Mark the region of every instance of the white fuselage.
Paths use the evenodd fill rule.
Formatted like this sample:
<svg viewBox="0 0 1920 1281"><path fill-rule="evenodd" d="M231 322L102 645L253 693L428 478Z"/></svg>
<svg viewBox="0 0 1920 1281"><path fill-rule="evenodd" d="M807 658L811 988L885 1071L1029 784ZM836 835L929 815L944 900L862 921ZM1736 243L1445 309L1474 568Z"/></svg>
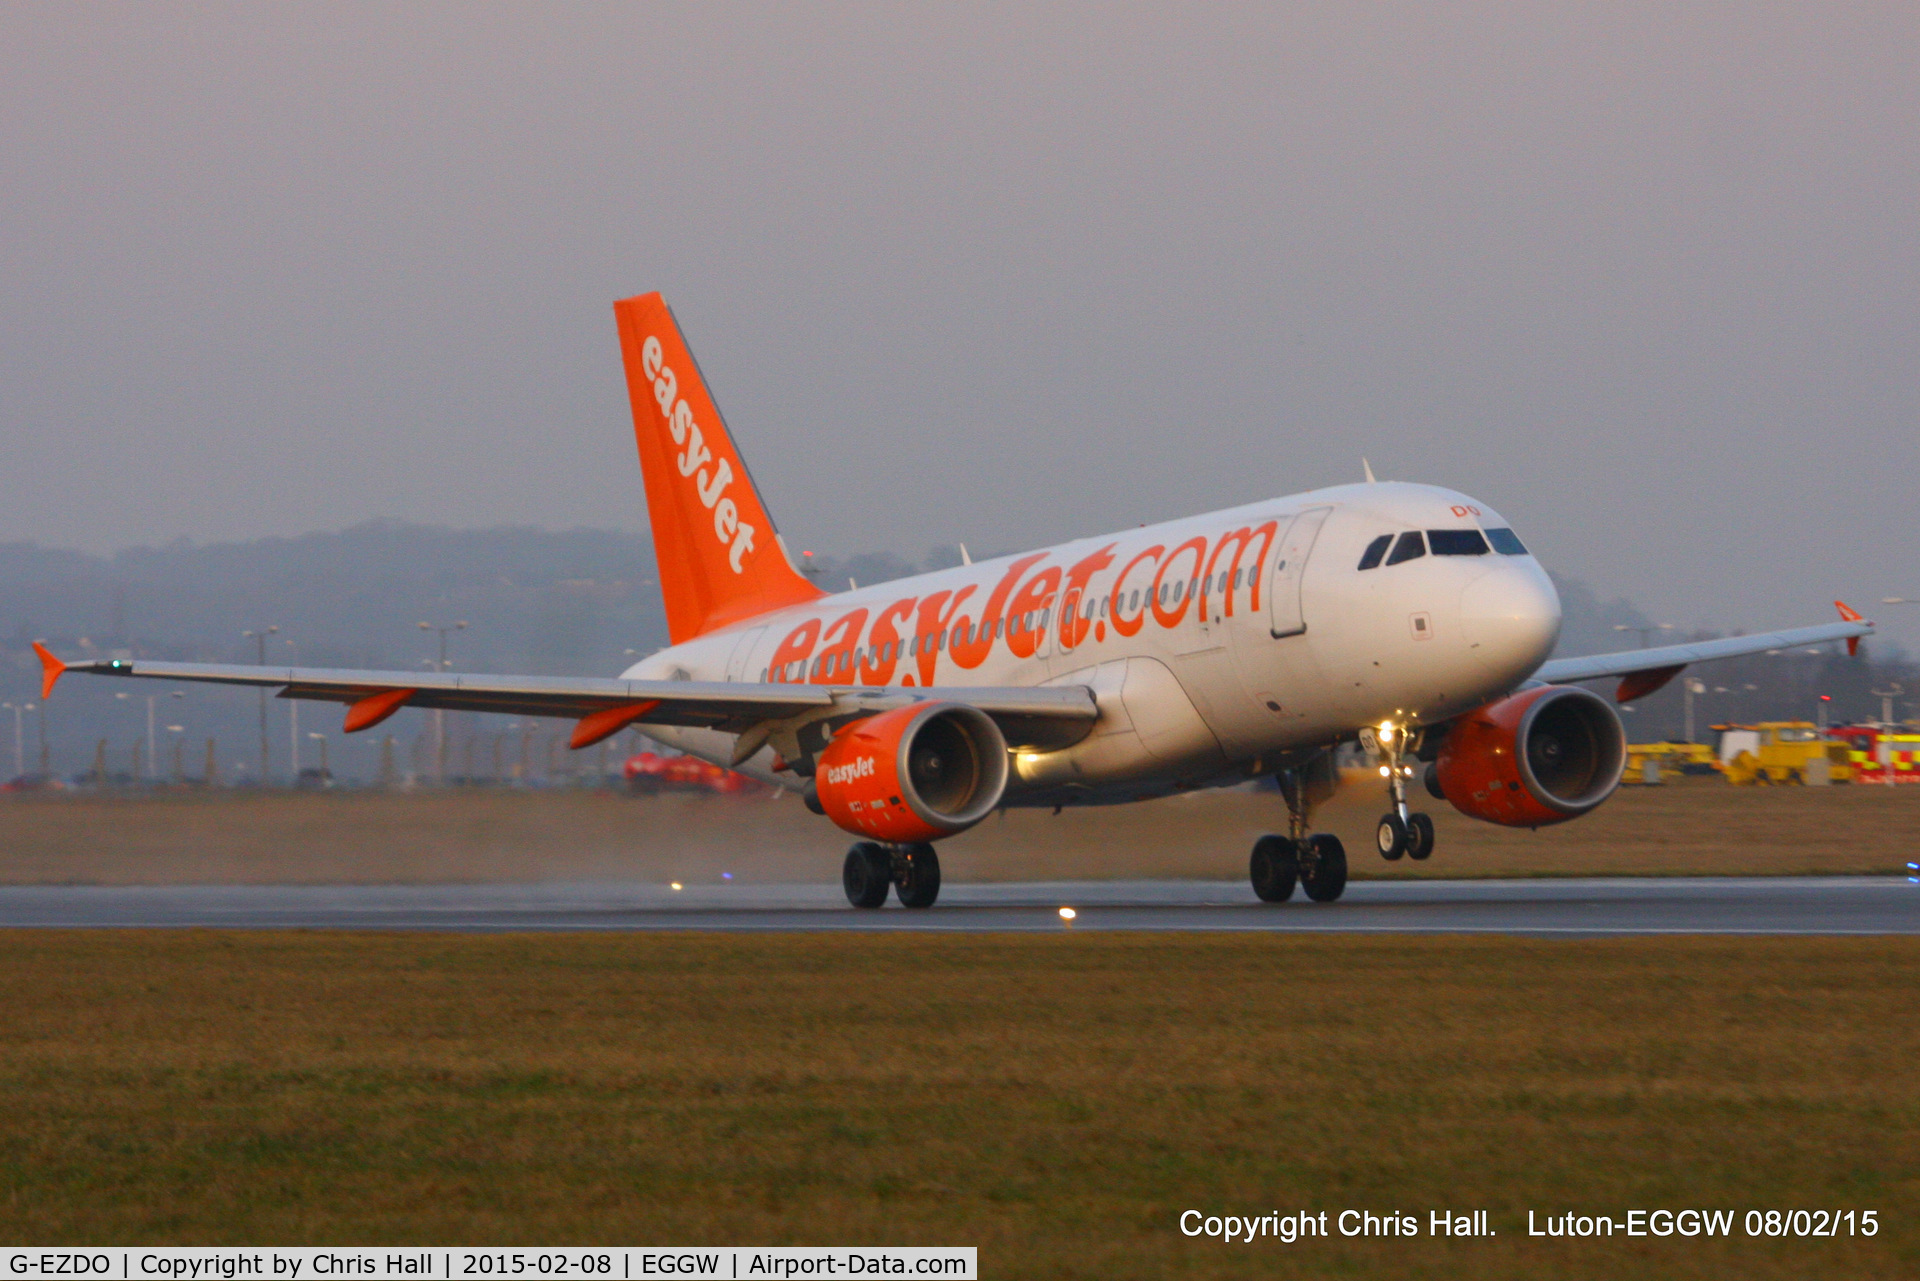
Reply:
<svg viewBox="0 0 1920 1281"><path fill-rule="evenodd" d="M1329 488L840 593L698 637L645 658L623 674L634 679L804 681L837 688L1083 685L1092 687L1101 713L1089 737L1065 749L1017 754L1010 804L1121 801L1244 778L1289 749L1333 743L1382 720L1412 726L1444 720L1517 688L1544 661L1558 636L1558 595L1537 560L1525 553L1437 554L1359 569L1370 543L1408 531L1505 530L1504 520L1464 494L1423 484L1381 483ZM723 765L732 759L733 735L659 726L650 735ZM797 784L767 748L739 767L767 781Z"/></svg>

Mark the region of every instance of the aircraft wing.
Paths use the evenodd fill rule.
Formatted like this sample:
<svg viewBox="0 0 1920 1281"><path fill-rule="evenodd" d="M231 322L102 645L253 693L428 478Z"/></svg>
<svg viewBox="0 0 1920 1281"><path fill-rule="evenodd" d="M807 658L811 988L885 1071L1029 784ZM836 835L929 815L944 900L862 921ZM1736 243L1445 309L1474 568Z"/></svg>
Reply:
<svg viewBox="0 0 1920 1281"><path fill-rule="evenodd" d="M1606 654L1551 660L1539 667L1532 679L1551 684L1623 676L1617 699L1622 703L1655 691L1689 664L1843 640L1854 650L1859 638L1873 633L1873 625L1842 604L1843 621L1822 625Z"/></svg>
<svg viewBox="0 0 1920 1281"><path fill-rule="evenodd" d="M973 705L994 718L1013 747L1075 741L1089 731L1098 713L1091 690L1082 686L876 688L806 684L631 680L188 663L122 659L65 663L36 643L43 668L43 698L64 672L179 682L195 682L277 689L279 697L347 703L346 731L368 729L404 707L578 719L572 746L586 747L630 725L650 724L706 728L736 733L836 706L871 712L916 701L949 701Z"/></svg>

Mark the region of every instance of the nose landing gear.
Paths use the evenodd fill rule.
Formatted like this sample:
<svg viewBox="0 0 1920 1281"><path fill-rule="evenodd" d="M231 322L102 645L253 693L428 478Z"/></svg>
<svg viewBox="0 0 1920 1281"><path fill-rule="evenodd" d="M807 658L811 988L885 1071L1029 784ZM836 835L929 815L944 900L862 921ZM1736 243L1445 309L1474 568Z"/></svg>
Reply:
<svg viewBox="0 0 1920 1281"><path fill-rule="evenodd" d="M1382 816L1376 829L1376 847L1381 856L1388 861L1396 861L1404 856L1420 862L1431 856L1435 842L1434 828L1430 817L1424 813L1411 811L1406 800L1406 782L1414 771L1404 760L1412 744L1412 736L1405 728L1383 723L1378 729L1363 731L1363 742L1377 752L1383 761L1381 770L1386 779L1391 810Z"/></svg>
<svg viewBox="0 0 1920 1281"><path fill-rule="evenodd" d="M901 906L912 909L930 908L937 899L941 884L941 872L937 854L932 844L890 845L862 840L850 848L843 866L843 889L851 905L863 909L877 909L885 904L890 888L895 889Z"/></svg>
<svg viewBox="0 0 1920 1281"><path fill-rule="evenodd" d="M1347 861L1341 840L1329 833L1308 833L1312 805L1333 791L1332 754L1320 751L1301 764L1285 766L1275 775L1289 812L1289 834L1263 836L1253 846L1248 873L1254 892L1264 902L1285 902L1291 898L1297 885L1314 902L1333 902L1341 896L1347 883Z"/></svg>

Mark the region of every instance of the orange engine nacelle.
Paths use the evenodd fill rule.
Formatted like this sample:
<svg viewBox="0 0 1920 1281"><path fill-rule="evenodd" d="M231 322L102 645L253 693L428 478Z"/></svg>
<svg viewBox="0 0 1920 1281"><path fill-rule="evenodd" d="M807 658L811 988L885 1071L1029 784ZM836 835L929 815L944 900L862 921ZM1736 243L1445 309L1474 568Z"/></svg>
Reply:
<svg viewBox="0 0 1920 1281"><path fill-rule="evenodd" d="M1619 784L1625 764L1625 733L1615 710L1596 694L1577 686L1547 686L1518 693L1468 712L1453 725L1436 758L1432 778L1445 799L1470 816L1497 824L1530 828L1559 823L1583 815L1608 798Z"/></svg>
<svg viewBox="0 0 1920 1281"><path fill-rule="evenodd" d="M995 722L979 709L958 703L928 703L902 707L855 722L840 731L820 755L813 780L822 811L844 830L886 842L903 844L928 841L960 832L990 814L1005 792L1009 775L1007 746Z"/></svg>

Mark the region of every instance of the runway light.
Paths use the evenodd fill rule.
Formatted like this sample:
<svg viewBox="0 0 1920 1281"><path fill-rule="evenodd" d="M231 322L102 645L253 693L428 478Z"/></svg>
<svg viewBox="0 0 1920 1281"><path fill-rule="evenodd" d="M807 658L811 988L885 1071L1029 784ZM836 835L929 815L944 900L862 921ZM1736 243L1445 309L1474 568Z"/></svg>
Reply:
<svg viewBox="0 0 1920 1281"><path fill-rule="evenodd" d="M731 872L724 872L721 874L724 881L731 881L733 878Z"/></svg>
<svg viewBox="0 0 1920 1281"><path fill-rule="evenodd" d="M669 884L671 889L676 892L681 891L683 887L681 883L676 881Z"/></svg>
<svg viewBox="0 0 1920 1281"><path fill-rule="evenodd" d="M1061 919L1066 922L1071 922L1077 918L1077 912L1071 907L1064 906L1059 909L1058 914Z"/></svg>

